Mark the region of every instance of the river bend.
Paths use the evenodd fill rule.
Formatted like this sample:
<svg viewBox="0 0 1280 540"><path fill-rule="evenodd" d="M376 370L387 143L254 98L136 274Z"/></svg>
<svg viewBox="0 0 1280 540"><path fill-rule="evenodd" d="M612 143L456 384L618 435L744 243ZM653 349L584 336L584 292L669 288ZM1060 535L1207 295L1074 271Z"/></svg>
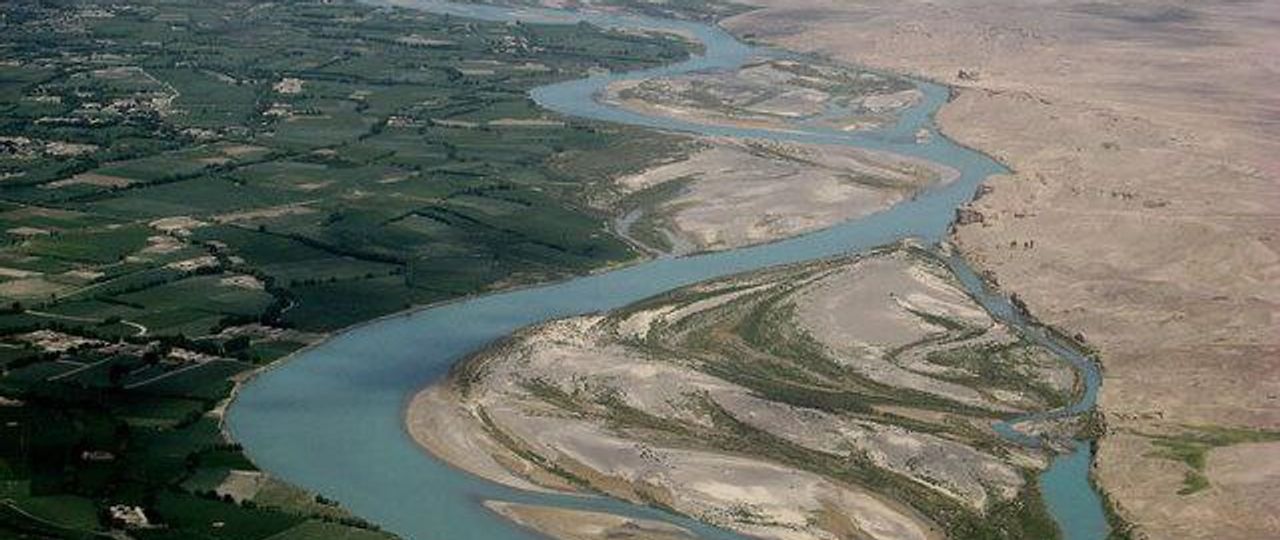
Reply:
<svg viewBox="0 0 1280 540"><path fill-rule="evenodd" d="M690 36L704 44L704 53L673 65L627 73L600 75L536 88L530 95L541 106L565 115L704 135L849 145L925 159L956 169L961 175L950 183L932 187L886 210L817 232L774 243L697 256L656 259L621 269L543 286L493 294L427 308L358 326L297 354L242 386L227 414L229 432L259 467L286 481L334 499L358 515L406 539L505 540L536 538L531 534L480 506L480 501L492 499L595 510L673 522L709 539L740 538L735 534L668 513L607 498L528 493L488 482L446 466L421 450L404 430L404 406L417 391L445 374L456 361L522 327L550 319L613 309L675 288L718 277L779 265L862 251L912 237L933 245L943 240L957 208L972 198L982 179L1006 170L988 157L963 147L936 132L931 116L950 96L947 87L917 81L925 99L901 115L896 125L872 132L847 132L811 128L789 131L714 126L643 115L600 103L593 97L613 81L735 68L750 59L787 53L746 45L716 26L639 16L409 0L394 3L456 16L498 21L590 23L609 28L659 30ZM1074 451L1056 458L1039 483L1050 511L1068 540L1094 540L1106 537L1107 527L1100 500L1089 481L1090 448L1081 441ZM1081 399L1067 408L999 424L996 429L1015 442L1034 445L1040 441L1016 430L1016 423L1082 413L1093 408L1100 376L1094 362L1029 321L1003 297L988 290L961 259L948 258L957 276L988 311L1076 366L1085 386ZM914 134L922 128L932 135L919 144Z"/></svg>

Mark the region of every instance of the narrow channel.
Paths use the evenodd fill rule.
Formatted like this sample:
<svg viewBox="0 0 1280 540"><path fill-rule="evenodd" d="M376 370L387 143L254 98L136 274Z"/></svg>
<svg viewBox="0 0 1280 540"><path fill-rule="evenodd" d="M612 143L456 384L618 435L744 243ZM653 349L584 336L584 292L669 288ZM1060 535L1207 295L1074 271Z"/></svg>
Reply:
<svg viewBox="0 0 1280 540"><path fill-rule="evenodd" d="M600 75L536 88L530 95L542 107L566 115L704 135L849 145L921 158L959 170L957 180L929 188L887 210L816 232L774 243L697 256L657 259L621 269L538 287L492 294L381 319L349 330L300 353L244 385L227 413L228 429L258 466L282 479L334 499L358 515L406 539L523 539L536 537L483 508L478 502L492 499L595 510L672 522L708 539L739 538L735 534L668 513L608 498L525 492L490 483L444 465L421 450L404 430L405 403L420 389L445 374L456 361L522 327L550 319L613 309L692 283L767 267L863 251L912 237L934 245L942 242L958 207L971 199L983 179L1006 170L993 160L942 137L933 126L933 113L948 100L949 89L929 82L916 82L925 99L901 115L896 125L869 133L816 129L781 131L713 126L643 115L599 103L593 96L614 81L738 67L751 58L788 55L780 51L746 45L718 27L698 23L627 15L502 7L420 0L393 3L444 14L494 21L588 23L615 29L667 31L693 37L704 45L704 53L673 65L628 73ZM1063 409L1017 419L996 427L1005 436L1024 445L1040 441L1015 429L1021 423L1092 410L1101 376L1092 360L1027 319L1005 298L990 291L963 261L953 256L949 261L959 280L991 314L1058 354L1078 370L1083 389L1080 400ZM1096 540L1108 534L1101 501L1088 478L1091 460L1088 442L1077 442L1075 451L1056 458L1039 480L1046 504L1068 540ZM931 136L917 143L915 132L925 128Z"/></svg>

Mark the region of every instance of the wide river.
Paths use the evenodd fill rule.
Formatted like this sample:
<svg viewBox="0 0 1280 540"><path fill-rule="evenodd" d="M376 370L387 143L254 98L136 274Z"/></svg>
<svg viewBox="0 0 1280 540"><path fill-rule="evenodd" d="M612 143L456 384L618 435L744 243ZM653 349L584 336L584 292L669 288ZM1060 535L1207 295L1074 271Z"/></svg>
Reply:
<svg viewBox="0 0 1280 540"><path fill-rule="evenodd" d="M658 259L616 270L543 286L487 295L403 314L353 328L300 353L244 385L229 410L226 422L233 437L259 467L282 479L335 500L358 515L402 537L415 540L506 540L537 538L483 508L479 502L492 499L590 509L668 521L691 529L706 539L731 539L739 536L674 515L604 497L536 494L499 486L454 469L432 458L413 442L404 428L404 408L415 392L444 375L455 362L522 327L545 320L612 309L695 282L766 267L862 251L911 237L933 244L943 240L956 208L972 198L981 180L1005 169L984 155L959 146L936 132L931 116L948 99L948 88L925 82L916 83L926 98L901 116L896 125L869 133L804 128L780 131L711 126L637 114L601 104L592 97L606 85L618 80L733 68L754 57L780 56L787 53L745 45L717 26L636 16L537 9L518 9L418 0L412 6L434 12L495 21L566 22L586 21L606 28L672 31L701 41L705 53L682 62L650 70L597 76L536 88L531 95L543 107L566 115L708 135L841 144L911 156L943 164L960 172L959 179L927 190L887 210L818 232L771 244L697 256ZM1108 531L1100 499L1089 482L1090 447L1081 441L1073 451L1057 458L1039 481L1049 509L1068 540L1093 540L1105 537ZM1065 409L995 426L1005 436L1021 444L1039 445L1039 440L1019 433L1012 424L1044 417L1076 414L1093 408L1100 376L1093 362L1028 322L1004 298L987 290L962 260L950 258L954 272L989 312L1051 349L1079 369L1085 390L1079 401ZM920 144L914 134L923 128L932 134Z"/></svg>

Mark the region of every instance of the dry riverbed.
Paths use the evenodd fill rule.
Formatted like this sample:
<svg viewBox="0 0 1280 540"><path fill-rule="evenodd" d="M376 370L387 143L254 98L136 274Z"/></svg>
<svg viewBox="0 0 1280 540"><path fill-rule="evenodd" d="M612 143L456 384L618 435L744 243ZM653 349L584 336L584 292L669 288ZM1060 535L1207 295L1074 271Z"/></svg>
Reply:
<svg viewBox="0 0 1280 540"><path fill-rule="evenodd" d="M1047 454L1007 443L991 430L992 422L1028 411L1053 408L1069 400L1077 384L1069 368L990 318L928 253L902 246L864 256L815 262L699 284L607 314L570 318L533 327L457 366L448 379L416 395L407 414L411 435L431 452L463 470L520 488L599 491L634 502L659 505L707 522L763 538L796 539L872 538L925 539L999 532L1029 538L1053 529L1034 488L1033 475L1047 465ZM530 524L560 539L576 537Z"/></svg>

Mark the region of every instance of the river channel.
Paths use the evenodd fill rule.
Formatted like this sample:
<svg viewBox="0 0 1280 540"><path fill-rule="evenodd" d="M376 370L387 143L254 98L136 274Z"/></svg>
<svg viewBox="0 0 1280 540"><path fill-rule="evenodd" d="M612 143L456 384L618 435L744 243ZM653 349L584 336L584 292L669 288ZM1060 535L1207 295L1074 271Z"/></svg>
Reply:
<svg viewBox="0 0 1280 540"><path fill-rule="evenodd" d="M404 409L410 397L469 354L525 326L555 318L609 310L695 282L778 265L859 252L911 237L933 245L943 240L957 208L971 199L983 179L1006 170L987 156L960 146L935 131L932 114L948 100L949 89L932 83L916 81L925 98L900 116L896 125L865 133L808 128L783 131L705 125L630 112L597 102L593 96L613 81L734 68L753 58L785 55L789 53L744 44L714 25L629 15L499 7L422 0L396 3L434 12L493 21L568 23L583 21L607 28L674 32L701 42L704 52L683 62L636 72L600 75L536 88L530 95L540 106L565 115L705 135L848 145L929 160L958 170L958 179L929 188L887 210L816 232L774 243L703 255L654 259L628 267L548 285L486 295L390 317L352 328L297 354L243 385L227 414L229 432L260 468L290 483L318 492L392 533L414 540L508 540L537 538L479 505L488 499L597 510L671 522L710 540L740 538L735 534L665 512L604 497L530 493L487 482L436 461L415 444L404 428ZM1095 540L1106 537L1107 526L1099 497L1089 481L1090 451L1088 442L1076 442L1074 451L1058 456L1039 481L1048 508L1068 540ZM1007 299L988 290L963 261L953 256L948 261L971 294L996 317L1049 348L1078 369L1084 390L1079 400L1067 408L996 425L999 432L1017 443L1035 445L1041 441L1016 430L1017 423L1092 410L1101 377L1094 362L1026 319ZM918 143L916 133L923 128L931 134Z"/></svg>

